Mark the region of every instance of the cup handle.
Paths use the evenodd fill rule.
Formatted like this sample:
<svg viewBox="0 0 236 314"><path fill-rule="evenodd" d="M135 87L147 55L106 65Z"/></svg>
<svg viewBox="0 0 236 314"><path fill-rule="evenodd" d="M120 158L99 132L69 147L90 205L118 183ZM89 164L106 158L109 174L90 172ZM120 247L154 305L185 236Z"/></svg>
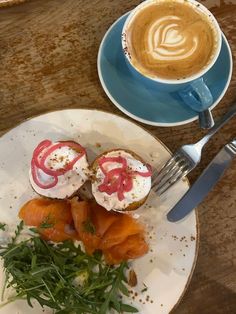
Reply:
<svg viewBox="0 0 236 314"><path fill-rule="evenodd" d="M213 101L213 98L211 93L208 87L204 81L203 78L200 78L190 83L188 87L178 92L183 101L195 111L200 112L208 108L212 105Z"/></svg>

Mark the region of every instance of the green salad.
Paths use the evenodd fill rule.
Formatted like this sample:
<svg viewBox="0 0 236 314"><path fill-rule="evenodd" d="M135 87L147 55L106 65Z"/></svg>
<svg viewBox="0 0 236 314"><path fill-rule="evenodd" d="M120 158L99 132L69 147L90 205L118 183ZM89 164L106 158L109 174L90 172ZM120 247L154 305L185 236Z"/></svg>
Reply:
<svg viewBox="0 0 236 314"><path fill-rule="evenodd" d="M28 239L21 241L18 240L24 226L22 221L18 226L14 236L8 244L0 247L0 255L3 260L5 273L5 282L2 293L2 301L4 298L4 292L6 288L13 288L16 294L7 300L3 304L15 301L17 299L25 299L32 308L32 300L37 300L42 307L45 306L52 308L56 314L107 314L112 309L117 313L138 313L137 309L123 302L121 297L129 295L125 273L128 267L126 261L116 267L107 265L103 260L101 253L97 252L91 256L84 252L81 247L72 241L68 241L58 244L49 243L39 237L37 233Z"/></svg>

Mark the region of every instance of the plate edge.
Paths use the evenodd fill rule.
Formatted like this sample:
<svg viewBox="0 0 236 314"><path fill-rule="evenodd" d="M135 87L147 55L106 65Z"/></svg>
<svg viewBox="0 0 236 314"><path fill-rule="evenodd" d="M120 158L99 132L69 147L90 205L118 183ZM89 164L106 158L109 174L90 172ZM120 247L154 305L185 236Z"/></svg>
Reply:
<svg viewBox="0 0 236 314"><path fill-rule="evenodd" d="M23 120L7 130L2 135L1 133L0 139L0 141L2 137L8 133L13 129L18 127L26 122L38 117L46 115L52 113L58 112L79 110L79 111L83 110L84 111L95 111L104 113L117 116L117 117L127 121L136 126L137 126L150 135L158 142L162 145L171 156L173 155L170 149L159 139L148 130L138 124L136 121L130 120L126 117L124 117L116 113L112 113L104 110L87 108L72 108L70 109L65 109L51 110L47 111L44 113L36 114ZM183 291L179 298L175 304L170 311L169 314L177 307L182 300L184 295L186 292L188 288L190 283L195 269L198 256L200 240L200 225L199 218L197 210L197 208L194 209L195 214L196 226L196 242L195 240L196 246L195 244L194 260L192 266L191 271L188 277ZM190 183L187 177L185 179L188 185L188 187L190 187Z"/></svg>

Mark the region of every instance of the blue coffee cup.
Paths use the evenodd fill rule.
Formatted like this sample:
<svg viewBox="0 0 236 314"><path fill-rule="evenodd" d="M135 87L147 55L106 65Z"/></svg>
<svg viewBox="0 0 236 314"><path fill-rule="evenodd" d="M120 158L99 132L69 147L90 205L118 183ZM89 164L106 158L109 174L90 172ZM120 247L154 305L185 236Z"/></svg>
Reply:
<svg viewBox="0 0 236 314"><path fill-rule="evenodd" d="M214 54L208 64L193 75L178 79L166 79L159 77L150 76L145 72L141 71L137 64L132 64L132 57L129 51L128 41L129 33L129 27L140 11L151 5L157 4L166 0L146 0L137 6L129 15L123 27L121 41L125 59L128 67L133 76L147 88L156 88L164 92L175 93L182 98L185 104L192 108L195 111L200 112L210 107L213 102L212 94L202 76L209 71L218 58L220 53L222 40L221 31L217 21L209 10L201 4L194 0L188 0L188 3L192 6L193 10L197 10L200 14L204 14L213 28L214 30L216 46L214 50ZM183 0L175 0L179 2L183 4Z"/></svg>

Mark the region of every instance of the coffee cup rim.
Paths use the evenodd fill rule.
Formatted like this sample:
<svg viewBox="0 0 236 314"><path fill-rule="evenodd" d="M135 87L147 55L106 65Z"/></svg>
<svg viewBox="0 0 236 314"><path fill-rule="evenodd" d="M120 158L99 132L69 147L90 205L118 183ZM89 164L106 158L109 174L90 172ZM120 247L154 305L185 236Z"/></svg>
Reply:
<svg viewBox="0 0 236 314"><path fill-rule="evenodd" d="M133 9L129 14L123 26L121 34L121 40L122 48L125 57L129 64L139 73L144 77L158 83L171 84L182 84L187 83L202 77L205 73L209 71L216 61L217 60L221 50L222 40L221 30L219 25L216 19L212 13L202 4L195 0L175 0L181 3L188 2L195 5L197 9L206 14L211 20L214 24L215 29L217 33L218 37L217 39L218 45L215 51L215 54L210 63L200 71L193 75L182 79L168 79L157 77L152 77L142 72L132 63L128 49L126 39L126 31L128 26L139 11L153 3L160 2L165 2L165 0L145 0Z"/></svg>

